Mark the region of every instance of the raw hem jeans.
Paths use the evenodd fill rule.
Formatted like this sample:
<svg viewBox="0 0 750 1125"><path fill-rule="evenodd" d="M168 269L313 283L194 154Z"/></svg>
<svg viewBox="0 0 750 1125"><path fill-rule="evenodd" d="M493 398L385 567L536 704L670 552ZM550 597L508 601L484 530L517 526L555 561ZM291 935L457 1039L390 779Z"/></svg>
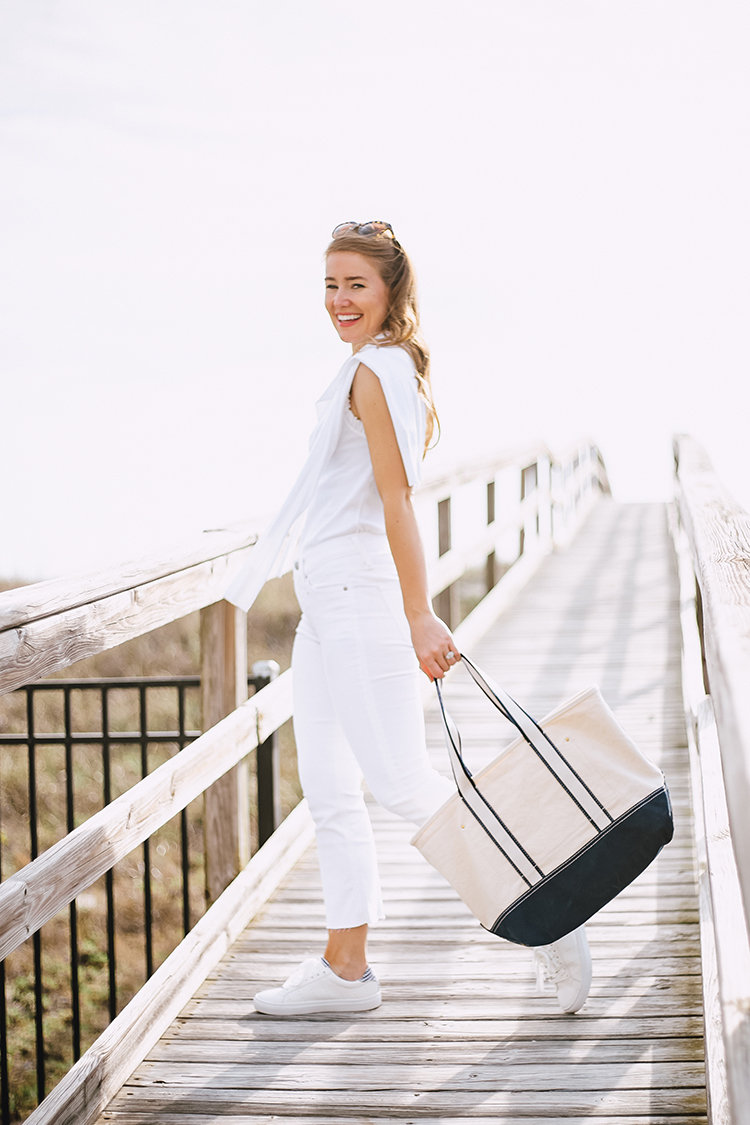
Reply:
<svg viewBox="0 0 750 1125"><path fill-rule="evenodd" d="M363 774L375 799L385 808L420 826L455 792L454 784L431 767L426 750L418 663L412 646L396 570L385 536L362 533L329 540L310 549L294 568L295 590L303 612L293 649L294 723L300 778L315 824L328 928L341 930L384 918L373 835L361 785Z"/></svg>

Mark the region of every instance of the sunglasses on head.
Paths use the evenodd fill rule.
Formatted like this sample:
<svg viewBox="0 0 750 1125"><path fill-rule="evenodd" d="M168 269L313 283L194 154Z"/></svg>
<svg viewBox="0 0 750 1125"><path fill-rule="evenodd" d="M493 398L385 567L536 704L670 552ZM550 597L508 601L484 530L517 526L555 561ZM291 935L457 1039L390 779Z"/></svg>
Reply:
<svg viewBox="0 0 750 1125"><path fill-rule="evenodd" d="M388 223L383 221L372 221L361 223L352 221L339 224L333 229L332 236L334 239L350 233L356 233L365 236L381 235L393 239L395 242L395 237L392 226Z"/></svg>

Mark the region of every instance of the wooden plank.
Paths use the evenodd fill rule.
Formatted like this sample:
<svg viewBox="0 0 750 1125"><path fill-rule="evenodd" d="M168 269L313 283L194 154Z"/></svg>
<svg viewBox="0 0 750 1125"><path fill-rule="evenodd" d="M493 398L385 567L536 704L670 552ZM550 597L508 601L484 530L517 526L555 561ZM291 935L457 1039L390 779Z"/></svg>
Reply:
<svg viewBox="0 0 750 1125"><path fill-rule="evenodd" d="M304 801L290 815L269 841L259 850L241 874L208 911L144 986L27 1120L30 1125L85 1125L95 1119L126 1078L172 1021L186 1001L257 911L267 900L299 856L310 845L313 835L312 821Z"/></svg>
<svg viewBox="0 0 750 1125"><path fill-rule="evenodd" d="M388 1004L417 1003L427 990L430 998L427 1003L438 1004L443 998L449 1000L460 991L463 1004L497 1002L499 1008L518 1007L519 1002L547 1006L547 998L539 995L535 979L528 973L509 974L504 980L435 978L410 984L383 976L382 984L387 985ZM587 1012L598 1008L608 1010L616 1006L619 1011L625 1000L631 1004L642 997L645 1008L668 1010L668 1005L681 1004L681 1010L702 1012L702 999L699 978L676 978L644 977L609 980L605 978L592 982ZM260 975L243 979L222 975L220 979L206 982L201 991L206 1000L230 1000L250 1002L254 994L261 988L270 986L280 978Z"/></svg>
<svg viewBox="0 0 750 1125"><path fill-rule="evenodd" d="M632 909L611 907L598 913L591 923L603 928L631 924L641 928L668 923L677 928L687 930L698 923L697 910L692 908L659 912L658 901L639 899L637 908ZM264 916L262 925L294 926L301 923L306 916L314 923L325 914L318 904L308 903L280 902L274 904L272 913ZM409 909L409 903L394 902L386 918L378 924L378 930L389 930L395 925L415 924L430 927L432 923L421 910ZM441 903L440 915L434 923L436 929L448 927L462 927L475 932L479 925L467 909L463 912L459 906L448 901Z"/></svg>
<svg viewBox="0 0 750 1125"><path fill-rule="evenodd" d="M268 1125L270 1118L266 1115L258 1116L254 1114L236 1113L218 1113L213 1110L210 1114L170 1112L168 1123L163 1117L158 1125L216 1125L219 1118L228 1125ZM649 1113L645 1116L597 1116L597 1125L706 1125L707 1121L705 1115ZM369 1110L364 1117L361 1110L354 1109L355 1117L337 1112L335 1118L337 1125L384 1125L394 1119L389 1112L387 1116L374 1115ZM101 1122L111 1122L115 1125L143 1125L147 1119L142 1113L110 1108L102 1115ZM461 1125L468 1119L463 1113L460 1117L441 1113L440 1117L426 1116L420 1113L418 1119L419 1125ZM504 1114L501 1125L549 1125L549 1117L526 1116L520 1117L510 1117ZM291 1125L319 1125L326 1119L320 1116L294 1115L284 1114L284 1121ZM498 1125L498 1116L487 1117L471 1114L472 1125ZM565 1125L588 1125L591 1116L575 1117L567 1116ZM157 1118L147 1118L152 1122L156 1123Z"/></svg>
<svg viewBox="0 0 750 1125"><path fill-rule="evenodd" d="M724 773L726 777L729 814L743 895L746 920L750 917L750 818L746 815L750 802L750 695L746 686L750 677L750 516L732 498L719 481L704 450L697 442L685 435L678 435L674 444L680 517L689 537L701 596L705 657L718 730Z"/></svg>
<svg viewBox="0 0 750 1125"><path fill-rule="evenodd" d="M462 1061L448 1065L433 1064L427 1069L420 1064L409 1065L392 1060L385 1066L374 1064L322 1064L310 1065L294 1062L280 1068L276 1065L211 1062L144 1062L129 1082L130 1087L185 1089L199 1089L207 1096L212 1090L348 1091L353 1088L369 1091L403 1089L416 1092L421 1090L498 1092L523 1090L525 1094L551 1091L636 1090L688 1088L701 1088L704 1083L703 1066L690 1062L653 1062L553 1064L513 1064L503 1060L466 1065Z"/></svg>
<svg viewBox="0 0 750 1125"><path fill-rule="evenodd" d="M599 912L599 917L604 921L610 913L633 913L639 915L642 910L652 910L658 908L664 910L697 913L694 889L692 894L659 894L658 889L645 894L643 889L631 890L629 894L623 893ZM395 916L407 906L434 904L449 913L453 913L450 906L455 906L455 913L465 914L466 909L453 889L446 887L392 890L386 897L391 915ZM275 900L281 905L301 908L300 913L305 913L310 905L320 901L320 887L298 887L292 890L288 889Z"/></svg>
<svg viewBox="0 0 750 1125"><path fill-rule="evenodd" d="M455 959L444 962L437 953L427 961L415 963L413 947L410 959L403 958L402 963L371 954L371 959L381 981L398 982L448 980L455 983L466 981L494 981L517 980L519 973L532 975L532 955L528 952L514 956L512 951L504 949L491 962L473 958ZM701 976L700 957L678 958L656 957L633 960L620 958L614 959L596 956L597 975L604 977L615 977L619 980L667 978L671 979L692 978ZM222 966L221 979L229 982L253 979L273 979L289 973L300 962L296 949L284 957L248 955L238 956L233 949Z"/></svg>
<svg viewBox="0 0 750 1125"><path fill-rule="evenodd" d="M697 903L693 908L661 909L658 905L647 900L640 900L631 910L618 910L613 907L600 912L600 917L626 926L631 921L645 926L652 922L670 922L674 924L698 923ZM286 919L290 924L296 924L306 917L311 924L322 924L325 914L322 903L275 903L264 920L280 924ZM419 909L419 904L400 902L391 902L388 917L382 925L405 924L430 928L433 924ZM448 900L440 905L440 923L434 923L437 929L439 925L453 925L459 920L472 917L464 904Z"/></svg>
<svg viewBox="0 0 750 1125"><path fill-rule="evenodd" d="M238 551L85 604L0 632L0 695L37 680L73 663L119 645L126 641L167 624L220 599L233 575L242 564L248 552Z"/></svg>
<svg viewBox="0 0 750 1125"><path fill-rule="evenodd" d="M677 524L676 514L670 504L670 528L677 556L680 597L680 626L682 645L682 691L690 768L696 849L701 945L707 1104L711 1125L730 1125L730 1113L726 1081L726 1071L715 933L705 828L703 788L697 742L697 711L705 691L703 677L701 644L697 620L696 585L692 559L686 534Z"/></svg>
<svg viewBox="0 0 750 1125"><path fill-rule="evenodd" d="M218 1042L233 1040L261 1043L284 1043L290 1040L331 1043L409 1043L427 1040L434 1045L446 1040L464 1045L471 1043L501 1043L507 1040L517 1043L562 1040L565 1044L621 1039L626 1042L636 1038L645 1044L663 1038L702 1042L702 1016L668 1014L664 1016L625 1016L616 1020L577 1015L574 1020L562 1014L501 1019L490 1016L484 1019L452 1018L399 1020L386 1018L374 1021L365 1018L328 1020L318 1016L295 1018L291 1024L285 1020L269 1020L246 1008L244 1017L236 1019L209 1019L192 1014L195 1005L190 1005L165 1033L165 1039L179 1038L214 1039Z"/></svg>
<svg viewBox="0 0 750 1125"><path fill-rule="evenodd" d="M266 941L244 937L233 946L232 960L242 958L264 959L271 941L280 961L286 957L299 959L301 944L310 947L310 931L279 931L275 933L266 931ZM425 959L440 961L450 953L458 963L484 957L494 949L486 941L472 939L460 932L448 931L443 941L429 934L419 945ZM597 940L592 947L592 958L599 964L606 961L608 966L631 964L665 955L662 941L637 943ZM408 935L393 932L369 939L369 946L374 962L379 965L405 963L414 964L414 943L408 940ZM666 942L666 954L675 966L682 960L692 962L700 959L701 949L697 936L695 942ZM513 960L511 951L494 940L498 958L502 957L503 962ZM529 960L529 953L519 953L515 963Z"/></svg>
<svg viewBox="0 0 750 1125"><path fill-rule="evenodd" d="M25 626L34 621L66 612L136 588L235 552L244 552L243 559L257 539L256 531L248 523L235 528L205 531L198 537L165 553L145 556L107 569L45 581L0 593L0 632Z"/></svg>
<svg viewBox="0 0 750 1125"><path fill-rule="evenodd" d="M182 751L0 885L0 960L4 957L152 833L203 792L205 788L250 752L258 743L289 718L292 708L290 672L284 674ZM19 909L19 894L23 894L23 910Z"/></svg>
<svg viewBox="0 0 750 1125"><path fill-rule="evenodd" d="M202 730L207 731L245 702L248 696L247 671L247 614L226 601L221 601L201 610L201 690ZM251 852L250 827L250 780L248 759L244 758L205 791L204 824L206 889L209 902L214 902L249 861Z"/></svg>
<svg viewBox="0 0 750 1125"><path fill-rule="evenodd" d="M405 1117L419 1120L425 1115L477 1117L495 1116L505 1120L506 1115L551 1117L556 1120L585 1115L595 1118L622 1115L639 1115L649 1121L648 1115L675 1112L675 1090L670 1088L569 1091L438 1091L388 1089L340 1090L276 1090L190 1089L166 1086L157 1091L128 1086L123 1090L118 1104L141 1113L141 1122L168 1123L173 1105L182 1113L211 1113L218 1116L248 1112L284 1117L316 1114L330 1120L362 1111L365 1104L369 1113L383 1112L396 1119ZM705 1114L705 1093L703 1089L687 1088L679 1093L682 1114Z"/></svg>
<svg viewBox="0 0 750 1125"><path fill-rule="evenodd" d="M700 1038L658 1039L649 1042L641 1038L628 1040L619 1038L594 1041L560 1040L505 1042L488 1050L487 1042L448 1040L436 1043L429 1039L399 1045L398 1058L401 1065L449 1064L460 1058L462 1066L474 1066L490 1059L495 1064L575 1065L585 1063L703 1062L702 1044ZM148 1061L171 1063L209 1063L283 1065L330 1064L332 1054L329 1042L297 1042L292 1039L282 1042L230 1042L215 1036L212 1042L201 1039L161 1039L148 1054ZM391 1043L362 1042L336 1045L335 1057L337 1066L391 1066L395 1055Z"/></svg>
<svg viewBox="0 0 750 1125"><path fill-rule="evenodd" d="M726 1080L733 1125L750 1122L750 950L736 862L729 826L721 757L711 701L708 697L698 705L698 742L703 793L703 812L717 958Z"/></svg>
<svg viewBox="0 0 750 1125"><path fill-rule="evenodd" d="M394 990L389 987L389 1002L369 1015L372 1021L450 1018L455 1019L499 1019L555 1017L560 1012L552 992L537 996L526 993L517 996L481 995L468 997L446 988L441 996L425 996L423 991L415 989L406 997L392 998ZM656 991L644 993L620 993L615 995L592 995L585 1005L585 1016L620 1020L631 1015L635 1008L646 1018L669 1016L677 1010L680 1014L702 1016L701 996L699 987L692 998ZM226 1019L235 1020L250 1017L254 1011L251 1000L196 997L185 1009L203 1019ZM576 1022L568 1024L570 1035L575 1033ZM420 1004L420 1014L416 1012L416 1002Z"/></svg>

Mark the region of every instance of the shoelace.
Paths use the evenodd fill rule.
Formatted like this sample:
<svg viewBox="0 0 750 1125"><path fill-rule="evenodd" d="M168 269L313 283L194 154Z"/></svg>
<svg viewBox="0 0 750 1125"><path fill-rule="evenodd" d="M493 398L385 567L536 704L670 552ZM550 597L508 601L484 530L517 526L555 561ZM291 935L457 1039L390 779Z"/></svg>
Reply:
<svg viewBox="0 0 750 1125"><path fill-rule="evenodd" d="M556 985L566 974L565 968L557 954L551 947L536 947L534 951L534 962L537 992L542 993L545 989L546 984Z"/></svg>
<svg viewBox="0 0 750 1125"><path fill-rule="evenodd" d="M300 965L297 968L284 983L283 987L292 987L301 982L307 973L310 964L320 959L314 958L309 958Z"/></svg>

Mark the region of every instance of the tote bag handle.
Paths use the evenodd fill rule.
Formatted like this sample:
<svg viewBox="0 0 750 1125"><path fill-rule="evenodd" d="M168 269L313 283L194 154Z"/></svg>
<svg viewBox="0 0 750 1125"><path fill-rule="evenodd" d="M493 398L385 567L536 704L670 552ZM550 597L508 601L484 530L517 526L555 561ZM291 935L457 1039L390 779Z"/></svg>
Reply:
<svg viewBox="0 0 750 1125"><path fill-rule="evenodd" d="M461 658L473 680L498 711L511 723L581 811L597 830L601 831L613 823L613 818L534 719L507 693L500 688L462 653ZM439 679L435 681L441 715L445 729L446 743L454 777L460 796L494 839L497 825L507 830L478 789L464 760L460 735L456 726L445 707Z"/></svg>

